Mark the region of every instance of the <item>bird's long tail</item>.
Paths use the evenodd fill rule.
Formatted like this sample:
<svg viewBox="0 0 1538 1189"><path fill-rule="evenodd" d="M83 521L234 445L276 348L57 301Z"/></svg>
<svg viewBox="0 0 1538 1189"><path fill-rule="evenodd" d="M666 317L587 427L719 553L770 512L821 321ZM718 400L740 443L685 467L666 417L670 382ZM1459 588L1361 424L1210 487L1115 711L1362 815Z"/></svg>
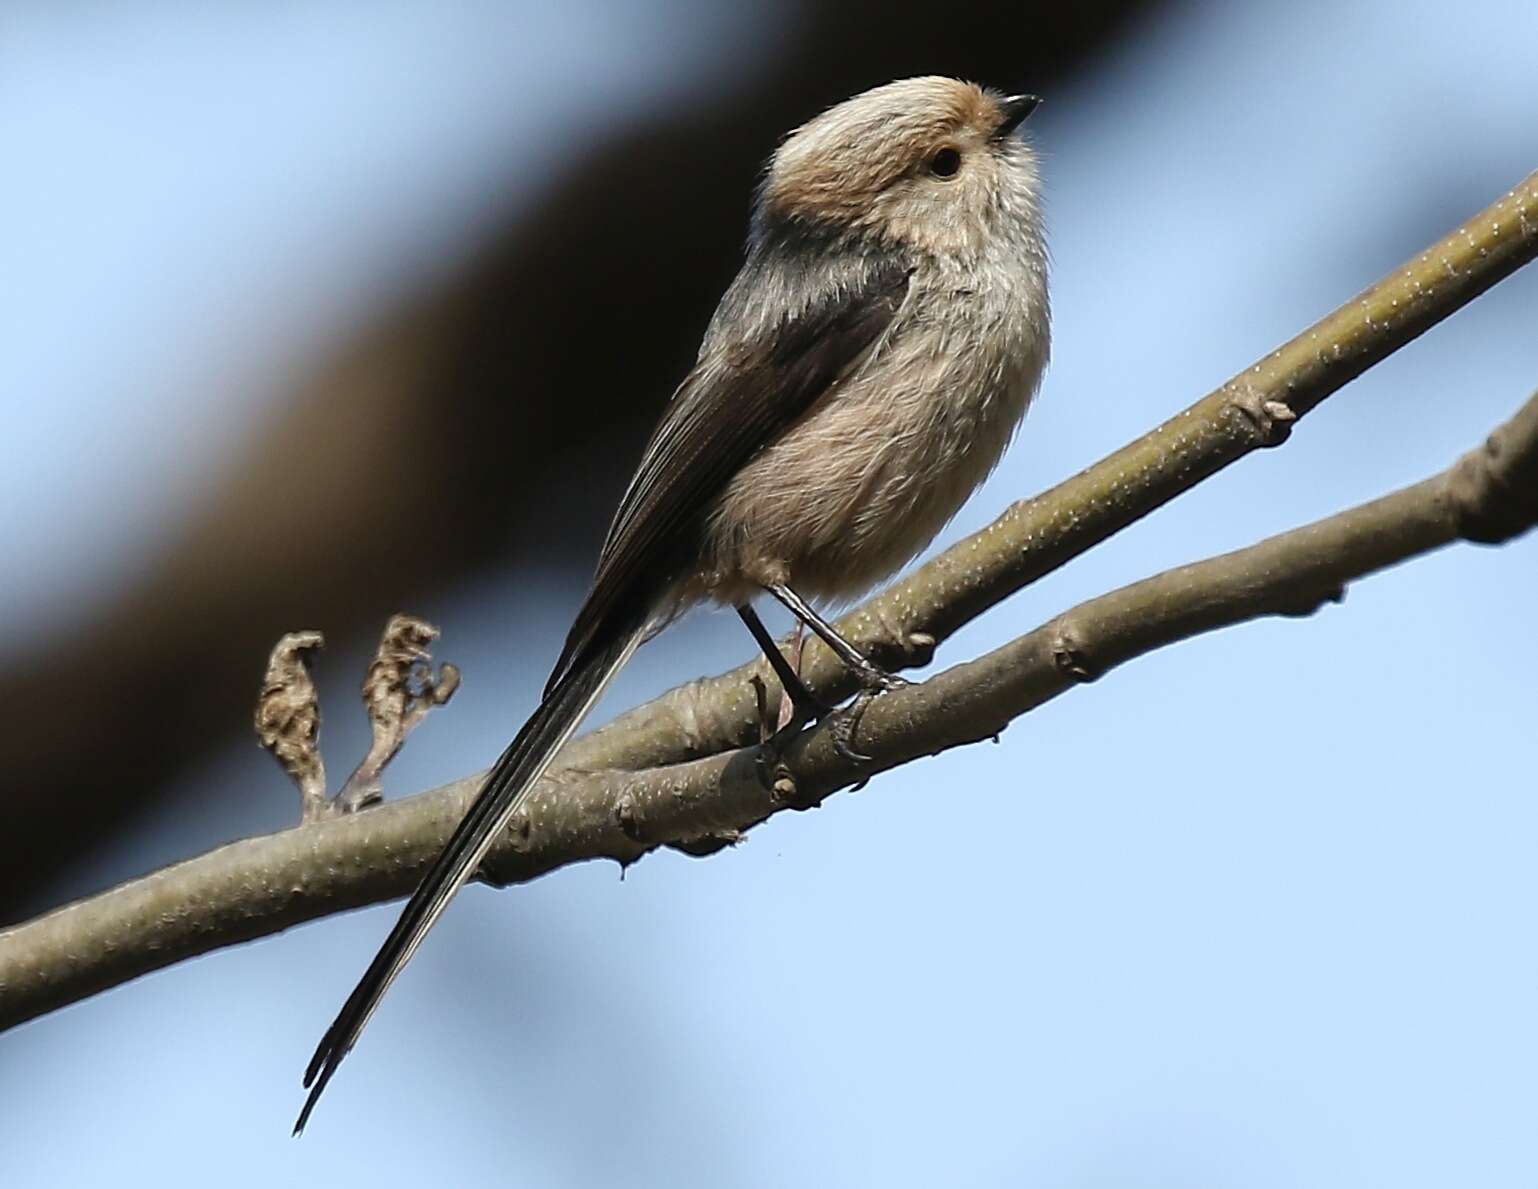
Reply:
<svg viewBox="0 0 1538 1189"><path fill-rule="evenodd" d="M570 738L619 669L626 663L644 636L644 626L616 634L613 641L596 647L561 674L523 728L495 764L470 809L405 906L395 926L319 1044L303 1079L310 1092L293 1129L296 1135L302 1131L322 1092L365 1026L379 1002L455 894L473 874L493 842L546 769L557 750Z"/></svg>

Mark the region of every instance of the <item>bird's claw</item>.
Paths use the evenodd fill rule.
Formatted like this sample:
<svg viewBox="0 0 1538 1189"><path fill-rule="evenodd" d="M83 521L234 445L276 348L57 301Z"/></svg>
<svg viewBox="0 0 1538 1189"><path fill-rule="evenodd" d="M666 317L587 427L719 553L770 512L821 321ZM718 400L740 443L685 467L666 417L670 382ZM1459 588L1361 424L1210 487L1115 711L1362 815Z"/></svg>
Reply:
<svg viewBox="0 0 1538 1189"><path fill-rule="evenodd" d="M852 667L861 687L847 708L828 706L804 687L797 695L786 692L791 698L794 714L762 742L766 758L777 764L784 745L808 724L819 725L826 723L835 752L845 761L857 765L869 764L874 759L854 746L854 738L867 707L878 695L912 685L910 681L868 662L864 666Z"/></svg>
<svg viewBox="0 0 1538 1189"><path fill-rule="evenodd" d="M910 681L871 664L857 672L862 686L849 706L830 717L828 725L831 740L838 755L850 763L863 764L872 762L873 758L854 747L854 738L866 710L879 695L912 685Z"/></svg>
<svg viewBox="0 0 1538 1189"><path fill-rule="evenodd" d="M896 690L912 685L910 681L898 675L879 668L873 665L869 673L861 673L863 691L873 695Z"/></svg>
<svg viewBox="0 0 1538 1189"><path fill-rule="evenodd" d="M830 717L828 724L829 735L836 753L850 764L861 765L871 762L873 758L855 748L853 740L866 703L876 695L863 689L848 709Z"/></svg>
<svg viewBox="0 0 1538 1189"><path fill-rule="evenodd" d="M856 764L868 763L871 758L860 753L852 744L853 730L858 722L858 715L852 721L847 712L813 699L796 703L794 718L780 734L794 735L806 724L822 725L826 722L836 754L848 762ZM868 697L867 691L862 690L858 697ZM780 738L778 734L770 743L774 743Z"/></svg>

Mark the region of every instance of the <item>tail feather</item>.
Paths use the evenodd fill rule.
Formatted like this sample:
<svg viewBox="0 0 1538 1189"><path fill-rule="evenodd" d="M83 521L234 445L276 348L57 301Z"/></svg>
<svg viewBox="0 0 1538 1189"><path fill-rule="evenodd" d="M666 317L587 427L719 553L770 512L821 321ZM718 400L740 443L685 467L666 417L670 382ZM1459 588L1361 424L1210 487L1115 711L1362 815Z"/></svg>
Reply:
<svg viewBox="0 0 1538 1189"><path fill-rule="evenodd" d="M541 704L495 764L470 809L405 906L395 926L320 1043L306 1071L303 1084L311 1090L293 1129L296 1136L303 1130L322 1092L366 1025L378 1003L458 890L468 881L498 835L546 769L556 753L575 731L619 669L626 663L644 636L641 627L621 634L566 669L547 692Z"/></svg>

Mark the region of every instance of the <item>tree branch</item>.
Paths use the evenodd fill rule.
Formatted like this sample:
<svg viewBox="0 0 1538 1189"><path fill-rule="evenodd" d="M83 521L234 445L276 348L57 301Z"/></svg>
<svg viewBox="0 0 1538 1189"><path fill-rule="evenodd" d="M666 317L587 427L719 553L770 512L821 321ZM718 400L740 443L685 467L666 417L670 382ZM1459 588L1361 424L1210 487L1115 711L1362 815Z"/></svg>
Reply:
<svg viewBox="0 0 1538 1189"><path fill-rule="evenodd" d="M1016 716L1134 656L1182 638L1264 614L1306 614L1355 577L1454 540L1501 541L1530 526L1538 512L1538 402L1537 398L1485 445L1442 475L1368 505L1243 550L1165 573L1086 603L993 653L876 700L861 723L860 744L874 762L853 770L820 729L797 737L771 767L752 743L759 725L750 682L763 662L708 681L692 682L571 745L486 862L482 877L497 884L523 880L580 859L608 857L627 864L660 844L708 854L781 808L805 808L835 790L912 759L995 734ZM935 643L987 608L1257 447L1280 444L1294 421L1349 380L1531 259L1538 250L1538 174L1440 243L1162 427L1043 495L1023 503L842 621L845 629L888 664L926 661ZM173 962L336 911L406 894L442 845L477 787L474 776L417 797L221 848L0 933L0 1029ZM849 691L820 646L807 652L809 682L828 696Z"/></svg>

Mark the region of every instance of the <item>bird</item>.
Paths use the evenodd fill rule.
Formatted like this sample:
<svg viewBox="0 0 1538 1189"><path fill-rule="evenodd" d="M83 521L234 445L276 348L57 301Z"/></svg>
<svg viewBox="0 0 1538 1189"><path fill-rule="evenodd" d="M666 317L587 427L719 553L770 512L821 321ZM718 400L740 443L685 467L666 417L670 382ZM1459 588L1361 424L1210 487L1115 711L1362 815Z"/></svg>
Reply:
<svg viewBox="0 0 1538 1189"><path fill-rule="evenodd" d="M829 714L779 649L752 605L764 593L780 602L854 673L864 700L902 683L861 654L817 609L854 599L896 572L925 548L999 461L1038 389L1049 355L1048 269L1037 154L1016 130L1041 100L939 75L882 84L830 107L788 134L771 156L757 186L743 261L706 328L696 360L668 402L611 521L590 586L534 712L490 770L474 800L321 1041L304 1075L307 1097L293 1131L297 1136L383 996L551 762L637 647L698 603L735 608L772 666L801 725Z"/></svg>

